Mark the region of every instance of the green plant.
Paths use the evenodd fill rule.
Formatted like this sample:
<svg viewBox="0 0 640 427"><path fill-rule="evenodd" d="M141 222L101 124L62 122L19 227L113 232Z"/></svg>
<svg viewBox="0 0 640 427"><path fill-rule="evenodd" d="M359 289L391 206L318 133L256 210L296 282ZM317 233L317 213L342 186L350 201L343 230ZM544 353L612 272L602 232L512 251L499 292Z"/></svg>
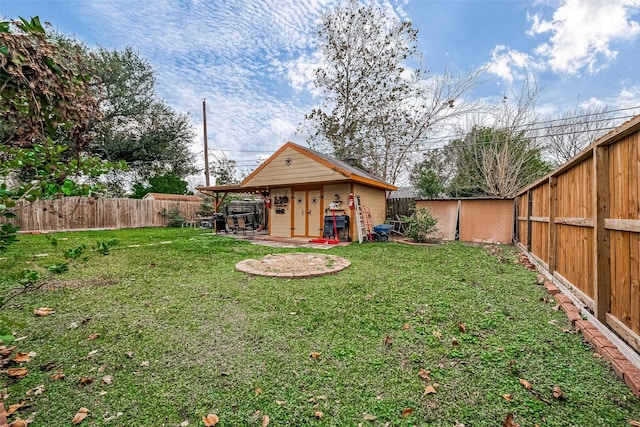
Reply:
<svg viewBox="0 0 640 427"><path fill-rule="evenodd" d="M93 248L95 251L103 255L107 255L110 253L110 249L114 246L118 244L118 240L113 238L103 242L96 242L96 244Z"/></svg>
<svg viewBox="0 0 640 427"><path fill-rule="evenodd" d="M168 211L165 207L159 213L162 217L167 219L167 227L180 227L186 220L186 218L181 211L179 204L175 203Z"/></svg>
<svg viewBox="0 0 640 427"><path fill-rule="evenodd" d="M422 243L427 242L434 239L435 232L437 231L437 218L432 215L431 211L427 208L417 208L411 217L404 216L403 219L407 224L407 231L406 235L415 242Z"/></svg>
<svg viewBox="0 0 640 427"><path fill-rule="evenodd" d="M212 203L210 198L209 198L204 201L203 202L200 207L200 210L196 212L197 215L205 217L210 216L215 212L215 209Z"/></svg>

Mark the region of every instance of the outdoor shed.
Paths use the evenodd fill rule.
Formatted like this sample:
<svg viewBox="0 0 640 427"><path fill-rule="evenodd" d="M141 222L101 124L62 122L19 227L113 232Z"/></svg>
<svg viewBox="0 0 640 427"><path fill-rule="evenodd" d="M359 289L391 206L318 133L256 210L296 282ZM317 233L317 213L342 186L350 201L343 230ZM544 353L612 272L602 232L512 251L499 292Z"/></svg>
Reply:
<svg viewBox="0 0 640 427"><path fill-rule="evenodd" d="M260 193L267 200L268 218L268 234L274 237L292 237L321 238L334 233L334 227L338 232L338 237L341 241L358 238L354 204L349 201L351 197L358 199L362 209L364 224L368 231L376 225L384 223L386 216L386 191L394 191L396 187L355 166L291 142L287 142L253 172L243 180L240 186L219 186L198 188L199 191L216 196L220 193L231 192L247 192Z"/></svg>
<svg viewBox="0 0 640 427"><path fill-rule="evenodd" d="M514 199L476 198L474 199L440 199L416 200L416 208L428 208L438 220L438 236L444 240L455 240L456 236L460 241L491 243L501 243L508 244L512 243L514 232Z"/></svg>

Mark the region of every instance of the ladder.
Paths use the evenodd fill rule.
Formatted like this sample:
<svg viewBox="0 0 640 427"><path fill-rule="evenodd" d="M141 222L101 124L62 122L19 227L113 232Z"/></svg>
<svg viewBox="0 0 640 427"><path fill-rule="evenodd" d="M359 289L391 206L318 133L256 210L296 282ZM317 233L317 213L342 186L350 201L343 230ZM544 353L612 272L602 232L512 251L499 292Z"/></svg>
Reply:
<svg viewBox="0 0 640 427"><path fill-rule="evenodd" d="M358 240L361 244L367 235L367 231L366 231L363 219L362 207L360 203L360 199L357 194L354 198L354 205L356 217L356 221L358 233Z"/></svg>

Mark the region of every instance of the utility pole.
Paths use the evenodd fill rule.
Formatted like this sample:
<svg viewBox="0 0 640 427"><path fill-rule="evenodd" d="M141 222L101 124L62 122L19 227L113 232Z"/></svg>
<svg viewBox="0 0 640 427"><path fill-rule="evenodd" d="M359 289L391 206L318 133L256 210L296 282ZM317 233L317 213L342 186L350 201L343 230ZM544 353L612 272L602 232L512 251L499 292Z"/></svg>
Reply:
<svg viewBox="0 0 640 427"><path fill-rule="evenodd" d="M204 148L204 154L205 176L205 185L208 187L210 184L210 173L209 169L208 150L207 134L206 115L206 99L203 99L203 114Z"/></svg>

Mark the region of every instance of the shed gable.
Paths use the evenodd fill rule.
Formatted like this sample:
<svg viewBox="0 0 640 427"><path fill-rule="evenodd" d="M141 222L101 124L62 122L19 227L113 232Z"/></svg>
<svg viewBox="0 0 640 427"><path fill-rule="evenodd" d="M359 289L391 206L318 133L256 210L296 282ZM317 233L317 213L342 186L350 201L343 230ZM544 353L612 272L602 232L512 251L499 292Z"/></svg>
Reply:
<svg viewBox="0 0 640 427"><path fill-rule="evenodd" d="M270 158L259 168L243 182L243 186L271 186L290 185L310 183L319 183L323 182L348 180L349 178L336 170L339 168L332 169L310 156L289 146L280 151Z"/></svg>

